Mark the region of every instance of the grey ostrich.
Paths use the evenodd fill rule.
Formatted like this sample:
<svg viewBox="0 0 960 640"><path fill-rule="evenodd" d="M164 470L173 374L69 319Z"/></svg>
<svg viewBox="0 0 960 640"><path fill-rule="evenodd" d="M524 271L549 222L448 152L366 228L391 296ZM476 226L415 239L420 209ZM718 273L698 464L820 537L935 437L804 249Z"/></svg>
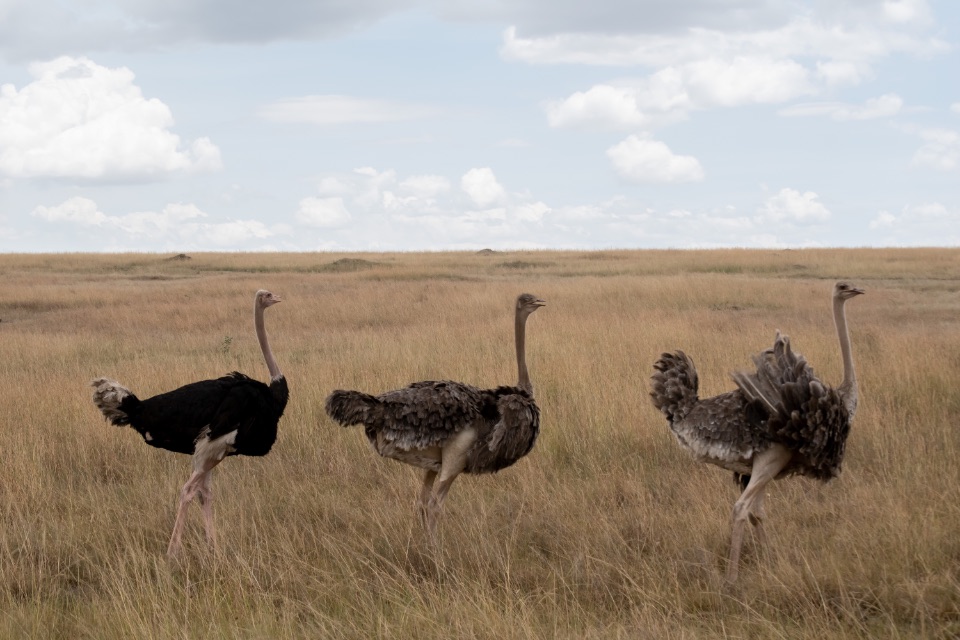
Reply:
<svg viewBox="0 0 960 640"><path fill-rule="evenodd" d="M839 475L850 425L856 411L858 390L844 308L847 300L865 292L843 281L836 283L833 293L833 312L843 363L843 382L835 389L821 382L803 357L791 350L789 338L777 332L773 347L753 356L757 372L739 372L732 375L738 389L703 400L697 397L698 379L692 360L681 351L663 354L654 366L651 395L655 406L665 415L678 442L697 459L732 471L743 492L733 507L731 546L726 578L729 583L736 582L745 525L749 521L755 528L760 545L766 541L762 525L765 490L771 480L799 474L826 481Z"/></svg>
<svg viewBox="0 0 960 640"><path fill-rule="evenodd" d="M515 341L518 372L517 385L484 389L454 381L423 381L375 396L352 390L334 390L326 400L325 409L329 416L343 426L362 425L373 448L381 455L425 470L418 506L421 520L431 540L435 538L436 523L451 485L460 473L480 474L496 472L513 464L531 450L539 433L539 411L525 361L525 328L528 317L546 302L534 295L522 294L516 299L515 320Z"/></svg>

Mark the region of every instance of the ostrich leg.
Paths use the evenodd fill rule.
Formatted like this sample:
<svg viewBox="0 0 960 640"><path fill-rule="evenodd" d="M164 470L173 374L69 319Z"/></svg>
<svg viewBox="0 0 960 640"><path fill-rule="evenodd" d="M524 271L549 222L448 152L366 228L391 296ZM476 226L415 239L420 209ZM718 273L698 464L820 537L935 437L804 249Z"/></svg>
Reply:
<svg viewBox="0 0 960 640"><path fill-rule="evenodd" d="M189 504L198 493L205 490L209 491L208 477L214 467L218 464L219 460L203 458L195 461L195 467L191 476L182 488L175 521L170 541L168 546L167 555L172 558L176 556L180 549L182 533L186 514ZM207 514L206 512L209 508L209 516L212 520L212 506L204 506L206 520ZM209 541L211 535L212 528L207 528L207 536Z"/></svg>
<svg viewBox="0 0 960 640"><path fill-rule="evenodd" d="M735 583L739 572L739 562L745 527L748 521L758 527L758 532L763 536L761 523L763 500L766 485L778 475L790 461L792 453L782 445L776 445L758 454L754 459L749 483L735 504L733 510L730 556L726 576L727 583Z"/></svg>

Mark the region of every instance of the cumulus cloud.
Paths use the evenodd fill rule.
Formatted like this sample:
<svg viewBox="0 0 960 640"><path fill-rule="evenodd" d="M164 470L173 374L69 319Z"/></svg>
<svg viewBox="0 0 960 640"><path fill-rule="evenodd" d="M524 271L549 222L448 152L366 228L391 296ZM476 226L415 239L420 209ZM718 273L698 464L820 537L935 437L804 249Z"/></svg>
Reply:
<svg viewBox="0 0 960 640"><path fill-rule="evenodd" d="M711 58L682 65L668 66L647 77L612 85L606 84L597 85L584 92L577 92L565 99L547 102L546 109L549 124L554 127L578 127L600 129L644 129L685 118L690 111L753 104L770 104L782 102L815 92L808 70L793 61L740 57L729 61Z"/></svg>
<svg viewBox="0 0 960 640"><path fill-rule="evenodd" d="M839 121L862 120L894 116L900 112L903 106L903 100L897 94L885 94L876 98L869 99L862 105L853 105L842 103L813 103L801 104L780 110L780 115L791 117L808 116L824 116Z"/></svg>
<svg viewBox="0 0 960 640"><path fill-rule="evenodd" d="M831 212L819 201L816 193L809 191L802 193L796 190L788 188L783 188L775 195L767 199L758 210L758 215L761 220L778 221L784 221L794 223L810 223L823 222L831 218Z"/></svg>
<svg viewBox="0 0 960 640"><path fill-rule="evenodd" d="M951 208L939 202L930 202L906 206L896 213L881 209L869 223L869 228L881 234L878 239L884 244L890 246L960 246L960 209L955 206Z"/></svg>
<svg viewBox="0 0 960 640"><path fill-rule="evenodd" d="M322 198L308 197L301 200L296 215L297 220L309 226L322 227L338 227L346 225L351 221L352 217L346 207L342 198L338 197Z"/></svg>
<svg viewBox="0 0 960 640"><path fill-rule="evenodd" d="M96 203L89 199L81 197L72 197L59 205L51 207L39 206L35 208L31 215L49 222L65 222L88 226L99 226L108 220L107 216L99 210Z"/></svg>
<svg viewBox="0 0 960 640"><path fill-rule="evenodd" d="M407 178L399 183L399 188L403 191L407 192L419 198L428 199L435 198L450 191L451 187L450 181L445 176L431 175L416 175Z"/></svg>
<svg viewBox="0 0 960 640"><path fill-rule="evenodd" d="M297 221L324 229L323 238L316 248L331 249L407 250L412 249L467 249L488 246L511 248L552 246L549 240L540 239L540 233L554 212L550 205L523 192L510 192L499 181L490 167L476 167L465 171L456 183L445 176L430 174L400 175L394 170L363 167L346 173L319 176L318 183L328 193L338 193L324 198L309 197L301 201ZM311 217L306 217L308 207Z"/></svg>
<svg viewBox="0 0 960 640"><path fill-rule="evenodd" d="M698 160L694 157L674 154L665 143L636 135L632 135L607 150L607 155L618 175L629 182L638 183L672 183L701 181L704 177L704 172Z"/></svg>
<svg viewBox="0 0 960 640"><path fill-rule="evenodd" d="M15 178L45 177L108 180L150 179L174 172L215 170L221 166L219 149L207 138L200 138L184 146L178 136L170 131L174 121L170 109L158 99L146 99L134 82L134 74L128 69L103 67L86 58L61 57L54 60L29 66L33 81L19 90L11 84L0 85L0 174Z"/></svg>
<svg viewBox="0 0 960 640"><path fill-rule="evenodd" d="M259 108L259 115L268 120L287 123L303 123L327 126L358 123L367 124L405 121L433 117L440 113L440 109L432 106L340 95L315 95L277 101Z"/></svg>
<svg viewBox="0 0 960 640"><path fill-rule="evenodd" d="M605 85L597 85L584 92L576 92L564 100L548 102L546 106L547 115L550 126L560 128L568 127L629 128L640 128L649 125L649 119L640 108L636 92L628 88Z"/></svg>
<svg viewBox="0 0 960 640"><path fill-rule="evenodd" d="M170 203L159 211L141 211L118 215L107 215L92 199L76 196L54 206L37 206L30 215L61 227L65 224L74 225L77 229L90 232L102 248L153 249L164 246L198 249L236 249L254 241L261 241L272 237L284 230L282 225L272 228L257 220L229 220L221 222L205 222L208 215L191 203Z"/></svg>
<svg viewBox="0 0 960 640"><path fill-rule="evenodd" d="M497 180L491 168L473 168L461 177L461 188L478 207L485 207L495 203L502 202L506 196L506 192Z"/></svg>
<svg viewBox="0 0 960 640"><path fill-rule="evenodd" d="M738 57L778 59L808 58L815 62L866 64L892 54L932 55L950 51L950 45L944 40L922 30L926 23L899 23L884 19L875 2L862 13L830 11L832 4L848 7L853 3L818 3L818 14L798 13L775 24L743 24L735 28L712 28L692 23L658 33L639 28L589 32L575 28L562 32L524 37L515 26L504 30L501 51L503 58L535 64L580 64L614 66L664 67L711 59L731 60Z"/></svg>
<svg viewBox="0 0 960 640"><path fill-rule="evenodd" d="M917 133L924 143L915 153L911 161L915 166L942 171L954 171L960 168L960 132L946 129L920 129Z"/></svg>
<svg viewBox="0 0 960 640"><path fill-rule="evenodd" d="M535 64L572 64L639 68L648 74L598 85L544 105L550 125L556 127L581 127L599 129L645 129L685 116L695 110L755 104L778 104L860 82L871 76L874 63L893 54L928 56L949 52L950 44L928 32L930 26L929 11L924 0L905 0L901 2L841 3L844 7L855 4L857 10L831 10L832 3L818 3L816 11L800 13L775 24L747 24L732 30L705 27L702 22L659 33L623 28L605 32L572 31L524 37L514 26L505 31L500 54L506 59ZM839 104L807 109L845 120L873 118L898 113L903 100L890 93L859 107Z"/></svg>

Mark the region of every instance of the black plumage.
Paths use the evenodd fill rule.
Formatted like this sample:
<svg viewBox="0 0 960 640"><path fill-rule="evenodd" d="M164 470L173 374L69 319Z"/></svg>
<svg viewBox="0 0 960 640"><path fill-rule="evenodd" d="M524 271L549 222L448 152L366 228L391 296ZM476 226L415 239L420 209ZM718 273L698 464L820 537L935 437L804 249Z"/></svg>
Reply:
<svg viewBox="0 0 960 640"><path fill-rule="evenodd" d="M448 380L415 382L403 388L386 392L376 396L354 390L335 390L328 397L324 406L328 415L343 426L362 425L369 442L380 455L425 469L424 481L419 504L421 516L430 536L434 535L435 523L451 483L461 473L479 474L496 472L511 465L529 453L538 438L540 411L536 404L525 361L525 324L529 315L546 302L530 294L522 294L517 300L515 319L515 335L518 370L518 385L486 389ZM433 482L440 476L435 491Z"/></svg>
<svg viewBox="0 0 960 640"><path fill-rule="evenodd" d="M733 373L738 389L706 399L699 399L697 374L692 360L683 352L664 353L654 365L650 394L654 404L665 416L678 442L700 460L731 470L743 493L734 506L731 553L727 576L729 582L736 579L744 525L748 520L757 528L758 536L762 538L763 503L766 485L773 479L799 474L825 481L839 475L852 419L856 410L858 393L844 308L845 301L864 292L844 282L837 282L833 295L833 312L843 360L844 380L836 389L821 382L805 359L791 349L789 339L778 332L772 347L754 356L755 371Z"/></svg>
<svg viewBox="0 0 960 640"><path fill-rule="evenodd" d="M262 456L268 454L277 439L278 424L286 406L289 395L287 382L274 359L264 327L263 311L281 300L275 294L262 290L255 295L255 329L271 378L269 385L237 372L214 379L195 382L143 400L115 381L103 377L93 381L93 401L108 421L117 426L131 426L150 446L193 456L193 473L182 489L168 554L173 555L178 551L187 506L196 495L200 499L208 542L215 544L212 508L211 471L225 457L235 455Z"/></svg>
<svg viewBox="0 0 960 640"><path fill-rule="evenodd" d="M119 414L109 420L116 426L129 425L140 434L148 445L179 453L194 454L197 441L202 436L212 441L237 430L237 436L226 455L262 456L268 454L276 439L278 423L289 397L286 379L282 377L268 385L237 371L219 378L191 383L141 401L133 392L124 396L118 407ZM101 379L96 382L98 387L116 388L114 382Z"/></svg>

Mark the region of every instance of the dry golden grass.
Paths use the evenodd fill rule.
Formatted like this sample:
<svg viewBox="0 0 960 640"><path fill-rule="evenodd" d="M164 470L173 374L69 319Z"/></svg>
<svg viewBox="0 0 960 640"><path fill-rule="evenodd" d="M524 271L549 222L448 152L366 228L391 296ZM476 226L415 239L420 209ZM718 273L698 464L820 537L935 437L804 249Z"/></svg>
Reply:
<svg viewBox="0 0 960 640"><path fill-rule="evenodd" d="M154 255L0 255L0 501L0 638L735 638L958 637L960 626L960 251L930 250L670 251L390 254L202 254L181 262ZM695 463L678 447L646 395L653 362L661 351L683 347L697 362L704 397L732 388L726 372L747 365L781 328L826 380L839 382L841 366L828 303L832 282L842 276L869 290L847 308L862 390L843 475L828 486L797 478L773 484L768 499L770 549L761 554L748 538L739 585L730 591L721 586L735 489L727 472ZM511 304L521 290L549 301L528 323L528 359L542 412L542 435L532 454L500 475L459 478L447 502L436 553L425 546L414 516L417 472L371 453L360 429L341 429L325 417L322 400L335 387L380 392L419 379L445 377L489 386L514 381ZM189 458L147 447L133 431L106 425L90 401L89 380L101 374L116 378L144 397L235 369L266 379L251 325L253 292L266 287L286 298L266 316L274 350L290 382L291 398L274 451L265 458L230 458L214 472L222 550L214 555L204 545L198 508L190 514L183 558L170 563L164 555L179 488L189 473Z"/></svg>

